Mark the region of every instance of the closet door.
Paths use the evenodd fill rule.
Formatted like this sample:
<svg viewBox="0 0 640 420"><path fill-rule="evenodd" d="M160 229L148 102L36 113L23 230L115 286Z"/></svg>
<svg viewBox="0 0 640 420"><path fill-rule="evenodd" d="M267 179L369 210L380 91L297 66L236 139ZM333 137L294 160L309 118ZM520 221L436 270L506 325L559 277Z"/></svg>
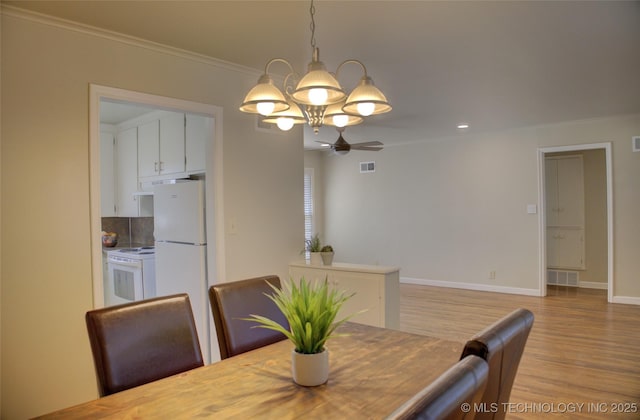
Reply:
<svg viewBox="0 0 640 420"><path fill-rule="evenodd" d="M581 156L576 156L557 160L557 171L558 193L558 202L559 208L557 225L562 226L584 227L584 192L583 169L583 161Z"/></svg>
<svg viewBox="0 0 640 420"><path fill-rule="evenodd" d="M559 269L584 269L584 242L583 229L561 228L547 228L547 267Z"/></svg>
<svg viewBox="0 0 640 420"><path fill-rule="evenodd" d="M545 161L545 172L547 236L547 264L549 268L572 269L584 269L584 194L583 159L581 155L547 157Z"/></svg>
<svg viewBox="0 0 640 420"><path fill-rule="evenodd" d="M546 220L547 226L554 226L558 225L558 211L559 207L558 198L558 170L557 159L553 159L547 158L545 161L545 185L546 193L545 197L546 201Z"/></svg>

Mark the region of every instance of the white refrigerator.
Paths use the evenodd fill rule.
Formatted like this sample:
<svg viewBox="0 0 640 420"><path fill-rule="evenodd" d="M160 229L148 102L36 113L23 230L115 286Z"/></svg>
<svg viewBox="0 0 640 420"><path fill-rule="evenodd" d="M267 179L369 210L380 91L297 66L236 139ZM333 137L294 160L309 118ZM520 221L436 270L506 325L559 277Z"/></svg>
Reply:
<svg viewBox="0 0 640 420"><path fill-rule="evenodd" d="M207 277L204 181L197 180L191 181L182 181L173 183L154 185L153 189L154 201L154 225L156 276L156 290L158 296L188 292L192 307L201 348L206 363L210 361L209 317L207 299Z"/></svg>

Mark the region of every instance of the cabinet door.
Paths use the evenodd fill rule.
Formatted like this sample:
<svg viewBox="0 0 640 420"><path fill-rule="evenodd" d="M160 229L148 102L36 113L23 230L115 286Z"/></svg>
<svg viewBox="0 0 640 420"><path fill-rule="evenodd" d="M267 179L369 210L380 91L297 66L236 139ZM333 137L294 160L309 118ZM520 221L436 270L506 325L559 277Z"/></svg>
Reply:
<svg viewBox="0 0 640 420"><path fill-rule="evenodd" d="M290 266L289 274L296 283L303 277L308 281L323 281L326 277L330 285L340 291L344 291L348 294L355 293L343 306L337 316L337 320L364 310L364 312L354 317L351 321L373 326L385 327L382 293L383 282L378 274L364 273L336 270L329 270L311 266L304 268Z"/></svg>
<svg viewBox="0 0 640 420"><path fill-rule="evenodd" d="M143 177L153 176L159 174L159 120L155 120L148 123L140 125L138 128L138 146L137 150L138 160L138 176Z"/></svg>
<svg viewBox="0 0 640 420"><path fill-rule="evenodd" d="M123 131L118 134L116 141L116 152L117 169L116 174L117 186L117 215L120 217L138 217L138 203L133 194L137 191L137 167L138 163L137 154L137 128L134 127Z"/></svg>
<svg viewBox="0 0 640 420"><path fill-rule="evenodd" d="M161 118L160 123L160 169L160 174L168 174L181 173L185 171L185 118L183 113L172 113L166 117Z"/></svg>
<svg viewBox="0 0 640 420"><path fill-rule="evenodd" d="M557 225L562 226L575 226L579 227L584 225L584 192L583 169L583 161L581 156L574 156L557 160L558 199L559 208Z"/></svg>
<svg viewBox="0 0 640 420"><path fill-rule="evenodd" d="M348 294L356 294L344 304L338 315L338 320L360 311L365 311L351 319L351 321L373 326L385 327L385 321L383 317L384 311L382 307L381 287L382 283L375 275L352 272L343 272L338 275L329 275L329 280L333 282L337 290L344 291Z"/></svg>
<svg viewBox="0 0 640 420"><path fill-rule="evenodd" d="M547 265L549 268L572 269L584 269L584 234L583 229L547 228Z"/></svg>
<svg viewBox="0 0 640 420"><path fill-rule="evenodd" d="M186 162L186 171L192 173L205 172L206 168L206 145L213 134L213 119L208 117L186 114L185 142Z"/></svg>
<svg viewBox="0 0 640 420"><path fill-rule="evenodd" d="M558 225L558 214L559 210L558 195L558 184L557 163L557 159L545 159L545 182L546 220L547 226L554 226Z"/></svg>
<svg viewBox="0 0 640 420"><path fill-rule="evenodd" d="M114 169L115 161L115 139L113 134L108 132L100 132L100 172L101 194L101 217L112 217L116 216L115 173Z"/></svg>

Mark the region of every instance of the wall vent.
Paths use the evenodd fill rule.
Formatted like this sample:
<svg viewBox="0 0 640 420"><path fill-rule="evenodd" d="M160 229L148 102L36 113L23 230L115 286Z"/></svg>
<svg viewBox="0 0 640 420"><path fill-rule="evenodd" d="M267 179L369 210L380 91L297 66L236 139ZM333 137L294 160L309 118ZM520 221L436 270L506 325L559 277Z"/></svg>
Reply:
<svg viewBox="0 0 640 420"><path fill-rule="evenodd" d="M268 123L263 121L264 117L260 115L256 115L255 120L254 130L261 132L283 135L288 133L277 128L276 124Z"/></svg>
<svg viewBox="0 0 640 420"><path fill-rule="evenodd" d="M633 152L640 152L640 136L636 136L632 137L632 148Z"/></svg>
<svg viewBox="0 0 640 420"><path fill-rule="evenodd" d="M575 271L555 270L547 270L547 284L552 285L579 287L579 272Z"/></svg>
<svg viewBox="0 0 640 420"><path fill-rule="evenodd" d="M372 161L368 162L360 162L360 173L370 173L375 172L375 161Z"/></svg>

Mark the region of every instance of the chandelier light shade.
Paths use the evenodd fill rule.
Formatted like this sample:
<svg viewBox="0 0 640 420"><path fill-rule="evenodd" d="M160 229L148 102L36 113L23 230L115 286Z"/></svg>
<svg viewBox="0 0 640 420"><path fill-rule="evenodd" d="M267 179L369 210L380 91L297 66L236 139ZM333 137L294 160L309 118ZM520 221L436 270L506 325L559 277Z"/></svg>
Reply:
<svg viewBox="0 0 640 420"><path fill-rule="evenodd" d="M363 122L363 118L359 115L346 113L343 109L345 102L343 99L343 101L327 106L324 113L324 123L328 125L339 127L343 127L355 125L359 124Z"/></svg>
<svg viewBox="0 0 640 420"><path fill-rule="evenodd" d="M314 47L313 60L308 66L308 71L302 78L297 85L295 90L291 95L296 102L304 105L323 106L339 102L344 99L346 95L336 78L327 71L325 66L319 59L319 49Z"/></svg>
<svg viewBox="0 0 640 420"><path fill-rule="evenodd" d="M270 76L265 72L259 79L257 85L252 88L246 96L240 108L241 111L251 113L258 113L266 116L276 112L287 110L290 106L283 94L274 84Z"/></svg>
<svg viewBox="0 0 640 420"><path fill-rule="evenodd" d="M263 121L261 122L274 123L278 126L278 128L284 131L288 131L296 124L306 123L307 121L300 108L291 100L289 100L289 109L282 111L273 113L261 120Z"/></svg>
<svg viewBox="0 0 640 420"><path fill-rule="evenodd" d="M315 23L314 19L315 9L312 0L310 9L311 21L311 35L312 59L307 68L307 73L300 77L287 60L280 58L271 59L265 67L265 72L259 79L257 85L250 90L239 109L243 112L259 114L265 117L262 121L276 124L283 130L290 130L294 124L306 122L317 132L320 126L324 124L342 127L362 123L364 117L389 112L392 108L385 96L374 84L362 62L352 59L346 60L339 65L335 74L329 72L319 58L319 50L315 44ZM339 72L342 66L351 63L360 65L364 74L358 85L348 94L338 82ZM276 62L286 63L290 71L284 79L282 91L277 87L269 75L269 66Z"/></svg>
<svg viewBox="0 0 640 420"><path fill-rule="evenodd" d="M343 110L347 113L356 113L365 116L381 114L390 111L391 107L385 96L374 84L372 79L365 75L361 80L359 84L351 93L346 100Z"/></svg>

